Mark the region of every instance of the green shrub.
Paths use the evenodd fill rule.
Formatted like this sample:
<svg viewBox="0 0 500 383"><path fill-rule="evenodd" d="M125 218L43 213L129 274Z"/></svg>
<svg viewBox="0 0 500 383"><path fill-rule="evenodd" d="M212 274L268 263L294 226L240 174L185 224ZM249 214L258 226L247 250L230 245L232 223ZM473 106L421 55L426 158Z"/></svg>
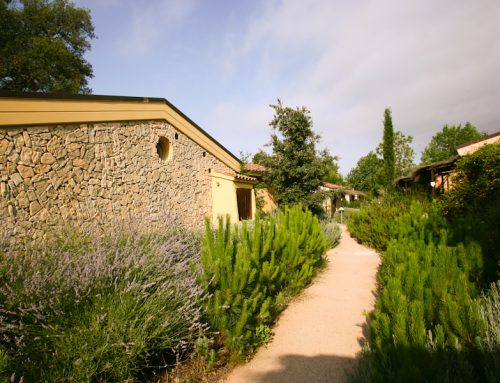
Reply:
<svg viewBox="0 0 500 383"><path fill-rule="evenodd" d="M485 333L485 322L480 314L479 296L483 270L483 259L480 245L474 242L456 243L452 226L447 225L438 204L423 201L409 200L403 202L398 210L395 205L389 205L391 222L382 222L379 226L385 229L372 232L377 238L370 242L381 244L383 232L387 237L385 244L378 246L384 250L378 276L379 287L378 296L370 327L372 336L370 352L366 353L362 364L363 370L358 371L354 381L390 382L439 382L446 381L469 382L484 380L485 375L481 360L486 357L479 351L480 341ZM367 235L364 231L375 218L369 214L380 209L371 207L360 222L354 222L354 229L361 229L362 236Z"/></svg>
<svg viewBox="0 0 500 383"><path fill-rule="evenodd" d="M251 229L244 222L240 229L238 225L231 226L227 218L225 225L220 218L215 234L207 220L205 238L202 250L200 283L212 294L207 298L205 306L209 322L213 330L219 331L224 345L231 353L234 358L241 358L269 338L268 328L285 306L286 298L294 294L308 284L317 271L324 263L323 255L328 246L324 240L319 221L308 211L304 212L299 205L264 219L256 218Z"/></svg>
<svg viewBox="0 0 500 383"><path fill-rule="evenodd" d="M321 225L323 233L324 238L327 242L331 248L337 246L340 241L341 237L341 230L339 225L333 220L322 220Z"/></svg>
<svg viewBox="0 0 500 383"><path fill-rule="evenodd" d="M480 340L480 347L482 359L482 365L485 377L487 382L491 383L500 381L500 281L491 284L490 290L480 298L480 309L481 315L486 325L485 335Z"/></svg>
<svg viewBox="0 0 500 383"><path fill-rule="evenodd" d="M8 376L8 371L9 361L7 353L1 348L0 349L0 383L6 383L9 381Z"/></svg>
<svg viewBox="0 0 500 383"><path fill-rule="evenodd" d="M481 246L485 262L484 275L484 287L488 287L490 283L496 280L500 271L500 231L497 224L500 220L500 144L484 146L474 153L460 158L457 163L453 180L453 187L449 192L442 195L439 201L443 211L453 226L453 240L457 243L466 239L477 241Z"/></svg>
<svg viewBox="0 0 500 383"><path fill-rule="evenodd" d="M111 231L96 236L89 232L67 235L44 246L31 243L22 251L0 254L0 344L10 355L9 372L26 381L68 382L129 381L140 379L151 370L157 369L192 345L199 333L201 312L199 304L202 294L188 265L199 258L199 241L187 233L166 228L163 232L143 234L131 229Z"/></svg>

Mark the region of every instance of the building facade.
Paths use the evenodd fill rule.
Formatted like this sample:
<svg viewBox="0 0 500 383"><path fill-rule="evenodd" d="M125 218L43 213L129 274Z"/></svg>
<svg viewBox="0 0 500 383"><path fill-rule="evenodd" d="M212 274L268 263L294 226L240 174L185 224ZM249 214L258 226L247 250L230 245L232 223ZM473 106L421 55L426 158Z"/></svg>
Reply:
<svg viewBox="0 0 500 383"><path fill-rule="evenodd" d="M18 94L0 94L0 215L4 228L16 236L41 236L52 228L62 227L68 223L98 222L103 223L118 219L141 219L152 223L169 221L186 227L197 227L203 224L204 217L230 216L233 221L252 218L255 210L253 178L239 175L240 164L239 160L166 100L97 96L79 96L65 97ZM224 189L215 181L222 173L225 177Z"/></svg>

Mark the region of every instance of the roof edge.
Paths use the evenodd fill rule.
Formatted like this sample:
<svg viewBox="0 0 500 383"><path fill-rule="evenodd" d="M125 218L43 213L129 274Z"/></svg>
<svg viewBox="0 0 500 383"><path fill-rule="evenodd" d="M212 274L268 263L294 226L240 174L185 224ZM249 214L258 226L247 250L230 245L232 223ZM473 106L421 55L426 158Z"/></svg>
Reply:
<svg viewBox="0 0 500 383"><path fill-rule="evenodd" d="M241 160L238 158L217 140L202 128L173 104L165 98L147 97L118 96L108 95L95 95L75 94L53 93L29 92L0 91L0 99L28 99L39 100L82 101L92 101L134 103L150 104L153 103L166 105L170 108L219 147L227 154L235 160L241 165Z"/></svg>

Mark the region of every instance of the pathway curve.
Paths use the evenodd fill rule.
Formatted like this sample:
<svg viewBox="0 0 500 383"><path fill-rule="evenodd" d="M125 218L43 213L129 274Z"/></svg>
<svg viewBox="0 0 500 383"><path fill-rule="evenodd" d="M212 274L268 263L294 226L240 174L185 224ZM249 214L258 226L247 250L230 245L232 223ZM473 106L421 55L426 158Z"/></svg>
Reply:
<svg viewBox="0 0 500 383"><path fill-rule="evenodd" d="M346 381L345 371L353 366L357 355L360 351L366 329L366 319L363 313L372 310L374 302L375 278L380 259L375 251L359 244L352 239L343 225L341 243L328 253L328 267L316 279L313 285L306 289L301 296L284 311L275 327L273 340L265 347L261 348L250 362L235 369L226 380L227 383L342 383Z"/></svg>

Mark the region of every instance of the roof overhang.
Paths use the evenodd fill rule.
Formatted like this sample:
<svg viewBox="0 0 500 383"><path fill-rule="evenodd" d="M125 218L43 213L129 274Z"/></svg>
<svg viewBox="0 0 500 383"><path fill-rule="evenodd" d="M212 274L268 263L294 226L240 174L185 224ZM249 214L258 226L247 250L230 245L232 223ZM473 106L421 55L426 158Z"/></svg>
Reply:
<svg viewBox="0 0 500 383"><path fill-rule="evenodd" d="M33 93L0 92L0 126L10 127L23 126L73 124L128 121L164 120L210 153L234 171L239 172L241 164L239 159L168 101L162 98L149 98L85 95L65 95Z"/></svg>

